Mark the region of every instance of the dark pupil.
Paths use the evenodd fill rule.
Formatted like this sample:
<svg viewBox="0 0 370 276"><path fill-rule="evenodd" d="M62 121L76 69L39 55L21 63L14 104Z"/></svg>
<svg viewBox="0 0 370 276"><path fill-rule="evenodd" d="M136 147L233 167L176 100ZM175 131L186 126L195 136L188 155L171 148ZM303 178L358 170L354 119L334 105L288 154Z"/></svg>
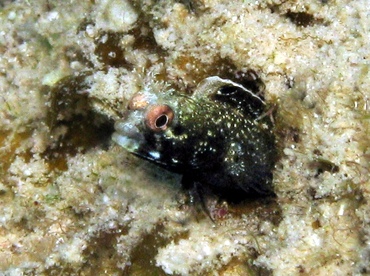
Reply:
<svg viewBox="0 0 370 276"><path fill-rule="evenodd" d="M155 124L156 128L161 128L165 126L168 122L168 118L166 114L163 114L161 115L156 119Z"/></svg>

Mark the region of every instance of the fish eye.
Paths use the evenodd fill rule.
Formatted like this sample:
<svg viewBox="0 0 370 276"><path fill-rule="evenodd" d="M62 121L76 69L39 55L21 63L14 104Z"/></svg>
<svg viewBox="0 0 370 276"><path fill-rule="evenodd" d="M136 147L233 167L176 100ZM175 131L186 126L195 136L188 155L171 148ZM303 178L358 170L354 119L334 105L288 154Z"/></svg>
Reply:
<svg viewBox="0 0 370 276"><path fill-rule="evenodd" d="M173 110L168 106L166 105L157 105L152 107L148 110L148 111L145 117L145 121L147 126L152 130L157 131L161 131L166 130L173 120L174 114Z"/></svg>
<svg viewBox="0 0 370 276"><path fill-rule="evenodd" d="M155 123L156 128L162 128L166 126L168 122L168 116L165 114L160 115L156 120Z"/></svg>

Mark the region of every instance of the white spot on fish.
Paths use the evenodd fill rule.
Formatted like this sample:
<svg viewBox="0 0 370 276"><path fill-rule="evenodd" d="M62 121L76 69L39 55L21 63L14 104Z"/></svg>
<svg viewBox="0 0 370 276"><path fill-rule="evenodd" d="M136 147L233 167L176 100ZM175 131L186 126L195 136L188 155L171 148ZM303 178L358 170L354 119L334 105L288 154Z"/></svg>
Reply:
<svg viewBox="0 0 370 276"><path fill-rule="evenodd" d="M149 155L155 159L159 159L160 157L160 153L156 151L152 151L148 152Z"/></svg>

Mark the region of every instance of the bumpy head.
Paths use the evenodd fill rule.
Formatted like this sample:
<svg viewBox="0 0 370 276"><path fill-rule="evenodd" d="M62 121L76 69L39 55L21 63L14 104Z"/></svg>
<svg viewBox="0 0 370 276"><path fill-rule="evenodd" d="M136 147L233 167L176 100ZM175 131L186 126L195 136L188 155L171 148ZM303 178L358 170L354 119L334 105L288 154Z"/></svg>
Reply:
<svg viewBox="0 0 370 276"><path fill-rule="evenodd" d="M113 140L118 144L130 152L140 157L156 163L170 170L178 172L182 172L193 169L209 167L221 157L223 144L218 134L218 130L213 128L215 115L219 110L210 103L199 100L195 100L187 95L175 93L172 89L168 91L156 94L146 91L135 94L129 102L127 111L123 119L119 121L115 124L116 131L113 135Z"/></svg>

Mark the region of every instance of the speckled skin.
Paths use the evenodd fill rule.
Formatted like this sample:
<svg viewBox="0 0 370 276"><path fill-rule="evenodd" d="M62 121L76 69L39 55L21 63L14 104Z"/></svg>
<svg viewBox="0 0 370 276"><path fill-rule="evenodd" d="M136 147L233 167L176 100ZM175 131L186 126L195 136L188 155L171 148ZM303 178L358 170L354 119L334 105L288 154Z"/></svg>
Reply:
<svg viewBox="0 0 370 276"><path fill-rule="evenodd" d="M259 119L260 115L264 112L265 104L260 98L236 83L216 77L209 77L199 85L192 96L178 93L172 90L162 93L152 94L148 91L140 93L141 105L128 111L125 117L114 126L116 130L112 139L135 155L153 162L169 170L183 174L183 184L185 188L200 187L205 187L225 199L236 200L242 199L251 193L271 193L272 170L274 165L275 153L274 137L268 124L268 119ZM148 110L157 105L167 105L173 110L174 117L165 130L154 131L145 124L145 118L148 114Z"/></svg>

